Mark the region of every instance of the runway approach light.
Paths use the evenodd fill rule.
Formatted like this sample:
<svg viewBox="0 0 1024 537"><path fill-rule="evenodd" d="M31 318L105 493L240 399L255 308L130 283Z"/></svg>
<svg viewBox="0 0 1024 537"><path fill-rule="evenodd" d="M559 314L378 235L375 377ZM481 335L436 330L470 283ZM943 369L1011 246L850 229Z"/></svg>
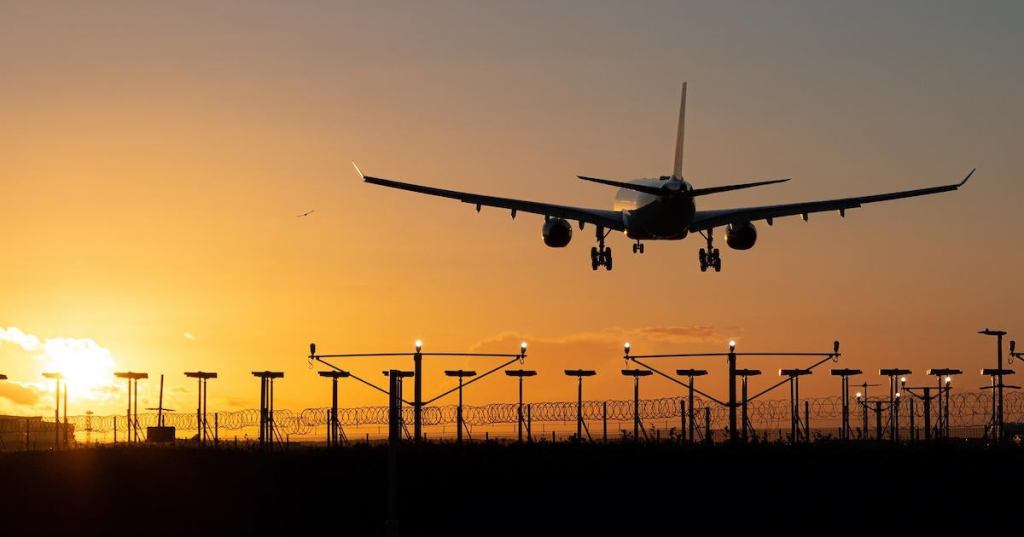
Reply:
<svg viewBox="0 0 1024 537"><path fill-rule="evenodd" d="M734 351L736 346L736 342L734 340L730 340L729 342L730 352Z"/></svg>
<svg viewBox="0 0 1024 537"><path fill-rule="evenodd" d="M415 345L416 352L420 352L422 348L422 341L420 340L416 340L414 345Z"/></svg>
<svg viewBox="0 0 1024 537"><path fill-rule="evenodd" d="M629 355L631 347L630 341L629 343L628 341L624 343L624 353L627 355Z"/></svg>
<svg viewBox="0 0 1024 537"><path fill-rule="evenodd" d="M904 384L907 382L907 378L904 376L905 377L901 377L900 382Z"/></svg>
<svg viewBox="0 0 1024 537"><path fill-rule="evenodd" d="M527 347L528 346L526 341L522 341L520 346L522 355L523 354L525 354Z"/></svg>
<svg viewBox="0 0 1024 537"><path fill-rule="evenodd" d="M856 397L858 400L862 398L862 394L861 392L857 392L856 395Z"/></svg>

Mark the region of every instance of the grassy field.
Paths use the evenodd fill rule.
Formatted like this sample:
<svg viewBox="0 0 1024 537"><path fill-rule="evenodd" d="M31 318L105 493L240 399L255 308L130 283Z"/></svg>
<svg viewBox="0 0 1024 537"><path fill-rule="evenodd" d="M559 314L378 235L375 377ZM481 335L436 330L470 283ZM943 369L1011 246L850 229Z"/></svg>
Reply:
<svg viewBox="0 0 1024 537"><path fill-rule="evenodd" d="M1016 511L1024 468L1024 450L966 445L902 446L821 444L795 447L778 445L679 448L671 445L477 444L463 447L433 444L403 447L398 453L400 526L403 535L685 534L698 528L708 531L785 531L789 533L892 532L895 524L907 528L939 527L948 530L959 524L981 531L994 513ZM61 451L0 454L0 478L3 482L2 519L8 534L94 534L173 535L190 534L381 535L387 514L387 448L356 446L332 450L292 447L289 451L268 453L252 449L137 448L105 447Z"/></svg>

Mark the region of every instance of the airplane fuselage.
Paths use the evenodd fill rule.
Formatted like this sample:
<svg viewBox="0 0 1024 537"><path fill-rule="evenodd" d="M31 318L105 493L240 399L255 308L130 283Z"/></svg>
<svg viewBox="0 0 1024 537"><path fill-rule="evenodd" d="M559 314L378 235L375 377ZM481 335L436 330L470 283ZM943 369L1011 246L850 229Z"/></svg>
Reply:
<svg viewBox="0 0 1024 537"><path fill-rule="evenodd" d="M626 189L620 189L617 194L614 206L616 210L627 211L625 234L630 238L637 240L680 240L687 236L689 226L693 221L696 210L694 198L687 196L658 196ZM647 186L661 187L666 181L659 179L643 179L631 182ZM683 180L682 186L686 191L693 188Z"/></svg>

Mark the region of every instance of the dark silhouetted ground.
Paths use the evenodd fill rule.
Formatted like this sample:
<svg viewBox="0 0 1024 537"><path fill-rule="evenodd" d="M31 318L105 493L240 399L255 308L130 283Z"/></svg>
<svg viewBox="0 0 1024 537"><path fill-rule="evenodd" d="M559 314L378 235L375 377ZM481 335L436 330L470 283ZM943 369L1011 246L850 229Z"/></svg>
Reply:
<svg viewBox="0 0 1024 537"><path fill-rule="evenodd" d="M400 514L402 535L683 535L691 533L753 532L889 534L933 528L972 527L972 534L987 531L995 521L1018 518L1024 472L1024 449L957 445L903 447L826 445L687 448L668 445L585 445L557 444L517 445L479 444L460 448L452 445L405 446L400 452ZM184 534L381 535L386 514L387 448L357 446L333 450L298 448L272 454L250 449L137 448L105 447L57 452L6 453L0 456L3 522L6 534L85 534L180 535Z"/></svg>

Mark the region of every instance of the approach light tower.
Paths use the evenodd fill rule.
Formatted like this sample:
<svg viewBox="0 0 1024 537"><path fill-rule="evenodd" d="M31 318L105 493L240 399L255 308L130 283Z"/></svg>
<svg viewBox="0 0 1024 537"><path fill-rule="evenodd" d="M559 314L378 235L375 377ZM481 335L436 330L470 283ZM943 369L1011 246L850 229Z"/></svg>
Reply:
<svg viewBox="0 0 1024 537"><path fill-rule="evenodd" d="M995 437L998 441L1002 441L1004 433L1004 380L1005 370L1003 366L1003 349L1002 351L1003 338L1006 334L1006 331L1000 330L993 330L986 328L978 332L979 334L997 337L997 365L995 369L990 371L992 377L994 382L994 391L993 396L995 403L994 415L993 416L995 432ZM1011 342L1010 354L1012 359L1014 355L1015 342Z"/></svg>
<svg viewBox="0 0 1024 537"><path fill-rule="evenodd" d="M536 376L537 372L533 370L515 369L517 370L505 370L505 375L517 378L518 382L518 406L517 411L518 433L518 442L523 443L524 416L523 409L523 384L524 378L529 377ZM532 436L528 430L528 435L532 442Z"/></svg>
<svg viewBox="0 0 1024 537"><path fill-rule="evenodd" d="M129 443L138 442L138 428L139 430L137 406L138 404L137 397L137 388L138 380L143 379L148 379L148 373L130 372L114 372L115 377L126 379L128 382L127 390L128 396L128 407L126 417L126 441Z"/></svg>
<svg viewBox="0 0 1024 537"><path fill-rule="evenodd" d="M199 444L202 445L208 440L207 425L207 381L212 378L217 378L217 373L213 372L196 371L194 372L185 372L185 377L197 379L198 384L197 421L197 439Z"/></svg>

